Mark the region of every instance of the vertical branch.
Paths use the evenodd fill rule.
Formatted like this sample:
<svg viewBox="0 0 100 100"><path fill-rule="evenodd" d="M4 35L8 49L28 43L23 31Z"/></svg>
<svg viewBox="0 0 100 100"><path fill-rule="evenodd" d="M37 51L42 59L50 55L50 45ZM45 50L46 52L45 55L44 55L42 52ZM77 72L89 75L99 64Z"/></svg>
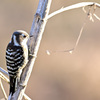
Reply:
<svg viewBox="0 0 100 100"><path fill-rule="evenodd" d="M35 62L39 47L42 37L45 27L47 21L46 20L46 16L47 18L50 9L51 1L53 0L39 0L39 4L35 15L33 21L32 27L30 32L30 36L31 36L28 42L29 50L30 48L30 53L31 55L29 56L29 60L26 66L26 67L23 72L21 78L21 82L20 82L17 90L13 96L14 97L10 97L9 95L9 100L22 100L23 95L28 82L30 76Z"/></svg>

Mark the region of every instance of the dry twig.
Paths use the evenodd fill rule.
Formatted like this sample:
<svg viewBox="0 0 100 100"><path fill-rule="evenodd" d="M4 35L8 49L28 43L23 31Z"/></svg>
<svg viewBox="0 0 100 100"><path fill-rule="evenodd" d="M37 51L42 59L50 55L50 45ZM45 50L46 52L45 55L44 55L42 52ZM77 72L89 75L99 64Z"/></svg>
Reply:
<svg viewBox="0 0 100 100"><path fill-rule="evenodd" d="M5 98L7 100L7 98L8 98L3 86L1 79L0 80L0 85Z"/></svg>

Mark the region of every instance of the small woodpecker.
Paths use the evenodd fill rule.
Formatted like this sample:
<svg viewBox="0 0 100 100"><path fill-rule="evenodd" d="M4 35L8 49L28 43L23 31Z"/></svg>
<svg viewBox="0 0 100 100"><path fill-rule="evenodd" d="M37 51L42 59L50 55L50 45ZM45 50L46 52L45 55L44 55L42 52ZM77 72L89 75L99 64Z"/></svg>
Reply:
<svg viewBox="0 0 100 100"><path fill-rule="evenodd" d="M18 83L20 80L20 76L24 67L25 67L28 61L28 49L27 42L29 38L29 37L28 33L22 30L18 30L14 32L12 36L11 40L8 45L6 51L6 59L7 69L9 74L10 84L10 88L9 95L13 95L16 91L17 89Z"/></svg>

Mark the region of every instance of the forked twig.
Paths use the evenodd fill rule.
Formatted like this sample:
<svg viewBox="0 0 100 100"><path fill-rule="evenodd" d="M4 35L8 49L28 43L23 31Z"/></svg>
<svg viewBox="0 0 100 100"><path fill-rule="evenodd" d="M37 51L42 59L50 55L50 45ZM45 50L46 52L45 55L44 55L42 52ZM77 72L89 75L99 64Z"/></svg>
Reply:
<svg viewBox="0 0 100 100"><path fill-rule="evenodd" d="M93 9L94 10L93 13L91 13L91 8L92 6L91 5L89 9L90 11L88 12L88 17L89 17L89 15L91 15L90 17L90 20L91 20L92 14L98 20L100 21L100 17L97 16L95 13L96 9L98 6L96 4L94 4ZM84 11L84 13L87 13L87 11L85 10L85 7L82 8L83 11ZM92 18L93 19L93 18ZM94 21L94 20L93 21Z"/></svg>
<svg viewBox="0 0 100 100"><path fill-rule="evenodd" d="M51 53L62 52L69 52L71 55L76 48L78 44L83 31L84 27L86 24L87 23L84 23L81 29L77 39L75 45L72 49L59 51L52 51L46 50L46 52L49 56Z"/></svg>

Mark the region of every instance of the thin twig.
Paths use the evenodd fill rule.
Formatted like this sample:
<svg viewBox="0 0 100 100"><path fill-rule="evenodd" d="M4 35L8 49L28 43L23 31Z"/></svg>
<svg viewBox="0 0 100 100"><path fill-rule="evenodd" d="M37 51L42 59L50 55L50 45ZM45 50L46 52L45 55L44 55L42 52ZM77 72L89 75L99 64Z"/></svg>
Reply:
<svg viewBox="0 0 100 100"><path fill-rule="evenodd" d="M24 95L23 95L25 99L26 100L33 100L30 98L24 93Z"/></svg>
<svg viewBox="0 0 100 100"><path fill-rule="evenodd" d="M76 42L74 47L72 51L75 50L78 44L83 31L84 27L86 24L87 23L84 23L81 29Z"/></svg>
<svg viewBox="0 0 100 100"><path fill-rule="evenodd" d="M1 79L0 80L0 85L5 98L7 100L7 98L8 98L3 86Z"/></svg>
<svg viewBox="0 0 100 100"><path fill-rule="evenodd" d="M9 83L9 79L0 72L0 78L4 80L8 83Z"/></svg>
<svg viewBox="0 0 100 100"><path fill-rule="evenodd" d="M94 20L92 16L93 15L96 19L100 21L100 17L98 17L95 13L97 7L96 4L94 4L93 9L94 10L92 14L91 9L92 6L90 7L88 12L88 16L93 23L94 21ZM87 13L87 10L86 12L85 7L84 7L81 9L85 12L83 13Z"/></svg>
<svg viewBox="0 0 100 100"><path fill-rule="evenodd" d="M74 47L71 49L59 51L52 51L46 50L47 55L50 55L51 53L62 52L69 52L71 55L76 48L78 44L83 31L84 27L86 24L86 23L85 20L83 25L84 26L82 26L77 39ZM88 18L84 19L86 20Z"/></svg>
<svg viewBox="0 0 100 100"><path fill-rule="evenodd" d="M88 6L94 6L95 4L96 7L100 7L100 4L93 2L80 2L82 3L78 3L64 8L62 8L48 15L46 19L47 19L47 20L56 15L65 11L78 8Z"/></svg>
<svg viewBox="0 0 100 100"><path fill-rule="evenodd" d="M0 66L0 71L5 74L9 76L8 72L2 68Z"/></svg>
<svg viewBox="0 0 100 100"><path fill-rule="evenodd" d="M49 55L52 53L61 52L69 52L71 55L72 53L76 48L78 44L83 31L84 27L86 23L84 23L81 29L77 39L75 45L72 49L60 51L52 51L46 50L46 53ZM51 52L51 53L50 53L50 52Z"/></svg>
<svg viewBox="0 0 100 100"><path fill-rule="evenodd" d="M74 5L63 8L62 8L59 10L54 12L49 15L48 15L47 19L51 18L52 17L57 14L61 13L61 12L65 11L76 8L83 7L82 9L86 14L87 12L87 17L89 17L90 21L94 22L94 20L92 16L93 14L96 18L96 19L100 20L100 19L95 13L96 7L100 7L100 4L95 3L91 2L81 2L83 3L74 4ZM84 26L82 26L79 34L74 47L72 49L60 51L52 51L46 50L46 52L49 56L51 53L62 52L68 52L72 54L72 53L76 48L78 44L83 31L84 27L86 24L86 23L85 20L83 25ZM89 9L88 13L85 9L85 6L90 6ZM93 5L93 10L94 10L92 14L91 12L91 8ZM86 20L88 18L84 19Z"/></svg>
<svg viewBox="0 0 100 100"><path fill-rule="evenodd" d="M95 18L99 20L100 22L100 17L98 17L94 12L93 16L94 14Z"/></svg>

